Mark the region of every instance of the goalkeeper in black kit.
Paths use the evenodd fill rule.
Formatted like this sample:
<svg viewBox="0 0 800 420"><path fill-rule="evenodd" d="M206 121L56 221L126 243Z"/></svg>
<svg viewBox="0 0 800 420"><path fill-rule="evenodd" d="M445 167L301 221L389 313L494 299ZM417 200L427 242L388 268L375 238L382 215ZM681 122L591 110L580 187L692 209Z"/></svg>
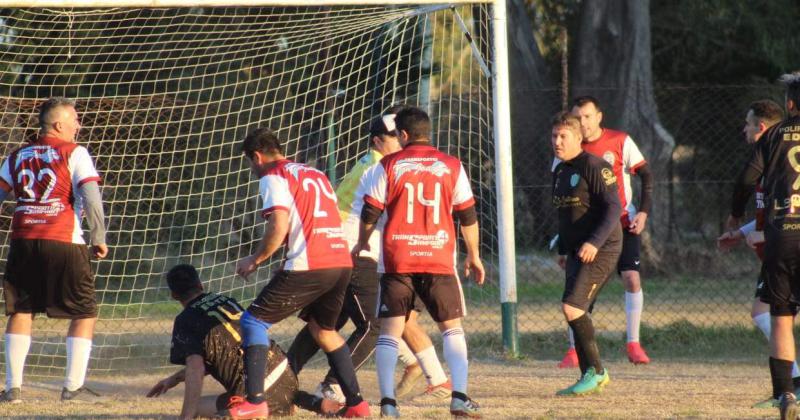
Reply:
<svg viewBox="0 0 800 420"><path fill-rule="evenodd" d="M583 395L599 391L611 381L607 368L602 367L591 316L587 311L615 269L622 249L622 230L620 220L621 208L618 195L616 178L609 164L602 159L584 152L581 147L580 119L564 111L553 118L551 138L555 156L559 161L553 170L553 203L558 211L559 253L565 261L566 280L562 301L562 310L575 338L575 346L582 375L576 383L557 392L557 395Z"/></svg>
<svg viewBox="0 0 800 420"><path fill-rule="evenodd" d="M171 363L186 366L181 370L157 383L148 393L147 397L156 397L163 394L180 383L185 382L184 396L180 419L190 419L196 417L214 417L216 413L225 409L228 404L240 401L245 393L243 359L239 321L244 309L233 299L223 295L204 292L198 273L192 265L181 264L174 267L167 273L167 282L173 298L181 303L184 309L175 319L170 354ZM295 405L314 412L328 415L336 413L341 407L337 402L320 398L298 390L298 379L288 364L287 356L273 340L268 350L265 383L264 387L270 415L291 415ZM226 392L217 396L202 396L203 379L208 373L224 387Z"/></svg>

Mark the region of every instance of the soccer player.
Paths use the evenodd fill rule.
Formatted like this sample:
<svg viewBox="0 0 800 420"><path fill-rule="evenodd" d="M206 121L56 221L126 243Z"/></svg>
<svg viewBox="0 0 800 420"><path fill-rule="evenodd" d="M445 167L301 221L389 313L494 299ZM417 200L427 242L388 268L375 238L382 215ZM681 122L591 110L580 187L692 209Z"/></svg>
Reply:
<svg viewBox="0 0 800 420"><path fill-rule="evenodd" d="M379 325L375 316L378 287L377 262L380 250L380 226L370 237L370 250L363 250L355 261L353 274L346 292L343 308L335 327L339 331L350 318L356 327L347 342L355 368L359 369L373 353L379 332ZM391 108L383 115L374 119L369 126L370 149L345 176L336 191L339 211L343 222L344 233L350 248L356 245L364 193L364 184L360 182L366 170L376 165L384 157L401 149L395 130L394 116L402 107L396 106ZM401 390L409 393L414 384L413 379L422 376L422 372L428 372L425 376L430 378L430 392L439 395L446 389L446 396L450 395L450 385L428 336L416 323L416 310L407 322L406 333L413 344L427 340L427 346L415 350L420 359L420 364L405 342L401 340L401 359L407 365L403 378L398 386L398 395ZM297 374L319 348L310 333L307 326L296 337L289 350L288 355L292 369ZM332 371L330 370L318 388L319 395L344 403L341 390Z"/></svg>
<svg viewBox="0 0 800 420"><path fill-rule="evenodd" d="M718 238L718 246L723 250L729 249L741 241L746 239L753 248L760 261L763 261L764 244L763 239L763 213L764 209L763 192L760 182L756 187L756 219L740 228L738 219L729 218L728 226L731 230L724 233ZM770 100L761 100L751 103L746 114L743 132L746 142L751 145L755 144L766 130L783 119L784 115L780 105ZM769 297L764 282L764 277L761 273L757 278L755 296L752 304L751 315L754 324L769 340L771 328L769 310ZM777 397L771 397L755 404L753 408L769 408L778 406ZM800 370L795 362L792 369L793 382L796 392L800 387Z"/></svg>
<svg viewBox="0 0 800 420"><path fill-rule="evenodd" d="M438 325L443 337L445 358L451 370L452 388L450 410L453 415L478 417L480 407L466 395L468 371L467 347L461 320L466 311L462 290L455 269L456 235L453 220L454 215L458 218L467 248L466 273L474 272L476 283L483 284L485 273L479 254L479 233L475 203L466 172L458 159L441 152L430 144L431 121L425 111L408 106L396 114L395 123L402 150L384 158L366 177L367 193L364 198L358 242L351 252L355 256L370 248L368 240L381 215L385 210L387 218L383 233L379 267L381 273L378 316L381 320L381 330L376 347L376 358L381 401L381 416L399 417L394 389L394 371L398 355L398 348L408 314L412 310L415 297L419 296Z"/></svg>
<svg viewBox="0 0 800 420"><path fill-rule="evenodd" d="M262 215L267 221L265 232L254 253L239 260L236 265L236 274L246 278L286 242L286 255L281 268L261 291L245 312L240 321L243 333L246 399L228 408L222 415L237 418L262 418L269 412L263 389L265 368L270 342L267 329L300 309L300 317L307 322L311 334L325 353L346 398L346 406L341 414L345 417L365 417L370 414L367 402L362 399L349 350L345 342L335 329L350 278L352 264L344 237L333 188L324 173L308 165L292 162L284 157L280 141L269 128L261 128L252 132L243 140L242 149L249 163L253 174L260 179L259 184L263 205Z"/></svg>
<svg viewBox="0 0 800 420"><path fill-rule="evenodd" d="M181 264L171 268L166 277L172 298L180 302L184 309L175 317L170 354L171 363L186 367L160 381L147 393L147 397L158 397L181 382L185 383L183 403L180 415L180 419L191 419L195 417L212 417L219 411L224 410L229 403L241 400L244 394L243 361L241 350L241 331L239 323L243 311L235 300L226 296L205 292L196 269L189 264ZM298 390L298 379L288 366L288 361L282 350L274 341L270 341L267 357L266 378L263 386L271 415L285 416L292 414L294 405L322 414L334 414L341 406L335 401L322 399ZM217 396L202 397L203 380L206 374L210 375L224 387L226 392Z"/></svg>
<svg viewBox="0 0 800 420"><path fill-rule="evenodd" d="M629 361L635 364L646 364L651 361L640 343L640 328L643 306L643 296L639 271L640 263L641 232L645 229L647 218L651 208L653 185L653 177L646 161L635 143L628 134L601 126L603 114L597 99L590 96L581 96L573 101L572 113L580 119L583 150L603 159L610 164L618 183L618 191L622 209L621 220L623 231L623 246L617 269L622 278L625 289L625 300L627 343L626 348ZM632 201L632 191L630 177L634 174L638 175L642 184L640 206L638 212ZM575 367L576 357L573 331L569 329L570 347L559 367Z"/></svg>
<svg viewBox="0 0 800 420"><path fill-rule="evenodd" d="M104 213L99 185L100 178L86 148L75 143L81 125L74 101L63 98L51 98L42 104L39 115L40 132L37 140L12 152L0 168L0 202L12 192L17 199L11 227L11 240L4 281L5 312L9 316L5 337L6 387L0 395L0 402L21 403L21 390L25 360L30 347L33 316L37 313L46 313L49 318L70 319L66 342L67 358L66 375L61 395L61 401L71 401L85 392L97 395L84 386L98 311L89 254L81 227L81 215L86 214L90 229L91 255L98 259L105 258L109 251L105 241Z"/></svg>
<svg viewBox="0 0 800 420"><path fill-rule="evenodd" d="M609 278L619 258L622 246L622 231L619 219L621 210L617 188L617 180L609 164L602 159L586 152L581 149L581 124L579 118L566 112L561 112L554 117L551 139L555 155L560 161L553 171L553 203L558 211L559 254L566 256L565 267L566 279L562 302L562 310L575 338L575 347L582 376L575 384L559 391L556 395L579 395L598 391L610 381L608 371L601 363L592 320L588 310Z"/></svg>
<svg viewBox="0 0 800 420"><path fill-rule="evenodd" d="M770 355L769 362L774 396L778 396L781 419L796 419L797 408L792 377L792 367L796 359L794 339L792 330L800 291L800 274L798 262L800 258L800 162L798 158L800 139L800 72L782 75L780 81L786 85L786 109L789 117L771 127L762 135L735 186L731 216L735 219L741 218L752 190L760 178L766 199L764 216L765 224L764 273L769 296L771 320Z"/></svg>

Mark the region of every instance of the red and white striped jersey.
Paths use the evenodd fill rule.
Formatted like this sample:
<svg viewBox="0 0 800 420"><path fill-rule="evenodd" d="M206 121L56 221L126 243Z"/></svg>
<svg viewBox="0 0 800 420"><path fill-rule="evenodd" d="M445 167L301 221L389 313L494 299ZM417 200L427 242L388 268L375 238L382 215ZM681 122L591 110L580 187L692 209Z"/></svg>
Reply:
<svg viewBox="0 0 800 420"><path fill-rule="evenodd" d="M412 143L400 151L383 158L366 183L365 202L386 212L387 220L383 232L383 249L379 261L379 271L387 273L410 273L455 274L457 240L452 212L469 208L475 203L467 175L459 159L446 154L427 144Z"/></svg>
<svg viewBox="0 0 800 420"><path fill-rule="evenodd" d="M336 197L334 190L325 174L315 168L288 160L281 160L261 175L259 189L263 202L262 216L266 219L273 211L280 209L288 212L289 224L286 258L283 269L291 271L303 271L342 267L352 267L348 246L344 238Z"/></svg>
<svg viewBox="0 0 800 420"><path fill-rule="evenodd" d="M582 143L583 150L589 153L602 158L610 164L618 183L618 189L622 210L621 221L624 228L628 227L637 210L632 202L632 192L630 175L635 174L636 170L647 163L644 157L631 137L624 132L604 128L600 138L595 141Z"/></svg>
<svg viewBox="0 0 800 420"><path fill-rule="evenodd" d="M34 143L26 145L12 152L0 168L0 178L14 194L16 198L16 206L12 221L12 239L44 239L77 244L85 244L82 233L81 222L83 204L76 191L84 183L92 181L99 182L100 178L87 149L75 143L44 137Z"/></svg>

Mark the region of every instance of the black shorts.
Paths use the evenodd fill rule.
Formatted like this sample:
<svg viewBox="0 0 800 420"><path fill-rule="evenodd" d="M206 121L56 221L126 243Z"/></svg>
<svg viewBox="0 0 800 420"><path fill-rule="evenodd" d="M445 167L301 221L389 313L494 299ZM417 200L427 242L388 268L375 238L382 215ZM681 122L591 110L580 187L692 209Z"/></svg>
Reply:
<svg viewBox="0 0 800 420"><path fill-rule="evenodd" d="M599 249L594 261L588 264L582 263L574 251L567 255L565 271L566 275L565 288L562 297L562 303L587 311L613 272L613 269L619 258L621 244L618 242L605 245Z"/></svg>
<svg viewBox="0 0 800 420"><path fill-rule="evenodd" d="M278 271L246 310L262 321L274 324L290 316L300 309L299 317L307 322L312 318L325 330L336 330L336 322L341 311L347 287L350 281L351 268L331 268L325 269L302 271Z"/></svg>
<svg viewBox="0 0 800 420"><path fill-rule="evenodd" d="M45 313L51 318L74 319L93 318L97 316L98 309L96 301L94 279L91 269L89 253L86 245L36 239L13 239L10 244L4 282L4 296L7 316L16 313Z"/></svg>
<svg viewBox="0 0 800 420"><path fill-rule="evenodd" d="M762 262L759 273L757 277L755 294L755 298L756 298L763 302L768 304L770 302L769 295L768 287L766 285L766 269L764 264Z"/></svg>
<svg viewBox="0 0 800 420"><path fill-rule="evenodd" d="M768 238L765 245L765 251L764 270L770 303L770 313L774 316L796 315L798 311L798 305L800 294L800 239L777 237L773 239Z"/></svg>
<svg viewBox="0 0 800 420"><path fill-rule="evenodd" d="M277 380L270 384L269 371L265 377L265 385L269 385L265 390L265 394L270 416L288 416L293 414L294 397L299 388L299 383L297 377L287 363L285 370ZM237 395L244 397L244 391L242 388L241 393L230 390L218 396L216 400L216 405L217 411L221 411L225 409L231 397Z"/></svg>
<svg viewBox="0 0 800 420"><path fill-rule="evenodd" d="M630 233L627 229L623 229L622 249L617 266L617 271L620 275L624 271L640 271L640 259L641 237L642 236Z"/></svg>
<svg viewBox="0 0 800 420"><path fill-rule="evenodd" d="M416 299L421 299L434 321L441 322L466 317L466 307L459 279L454 275L430 274L425 273L407 274L386 274L382 275L380 282L378 316L380 318L385 318L403 316L407 317L409 312L414 309Z"/></svg>
<svg viewBox="0 0 800 420"><path fill-rule="evenodd" d="M342 314L347 314L347 317L340 317L340 322L346 323L347 319L352 319L354 323L375 322L375 313L378 291L378 287L379 279L377 271L377 263L369 258L359 257L355 262L352 276L347 291L342 310ZM341 324L339 328L344 327Z"/></svg>

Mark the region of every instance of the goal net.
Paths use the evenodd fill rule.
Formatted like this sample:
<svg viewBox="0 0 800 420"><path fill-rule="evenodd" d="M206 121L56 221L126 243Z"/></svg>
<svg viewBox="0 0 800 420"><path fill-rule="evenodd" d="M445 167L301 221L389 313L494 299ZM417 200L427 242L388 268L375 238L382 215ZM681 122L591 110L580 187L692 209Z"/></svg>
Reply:
<svg viewBox="0 0 800 420"><path fill-rule="evenodd" d="M288 157L324 170L335 184L368 149L367 130L370 119L396 103L413 104L428 111L434 122L434 142L440 149L460 157L468 169L480 214L483 256L489 270L488 287L479 290L463 282L471 312L466 324L474 339L497 343L500 326L496 273L497 241L491 77L490 6L463 2L454 6L239 7L113 9L0 9L0 134L3 156L36 136L38 104L52 95L76 99L83 126L77 141L88 147L101 174L110 249L110 258L93 264L100 312L90 367L93 372L133 372L141 368L167 368L172 320L181 307L170 299L163 275L175 263L191 263L197 267L207 290L229 294L247 305L267 282L281 259L281 252L247 281L234 276L235 261L251 252L263 233L256 182L237 147L247 131L263 126L273 127L285 144ZM66 322L37 318L26 373L61 377L65 363ZM4 203L0 223L0 264L5 264L13 202ZM270 332L285 345L302 324L290 318L274 327Z"/></svg>

